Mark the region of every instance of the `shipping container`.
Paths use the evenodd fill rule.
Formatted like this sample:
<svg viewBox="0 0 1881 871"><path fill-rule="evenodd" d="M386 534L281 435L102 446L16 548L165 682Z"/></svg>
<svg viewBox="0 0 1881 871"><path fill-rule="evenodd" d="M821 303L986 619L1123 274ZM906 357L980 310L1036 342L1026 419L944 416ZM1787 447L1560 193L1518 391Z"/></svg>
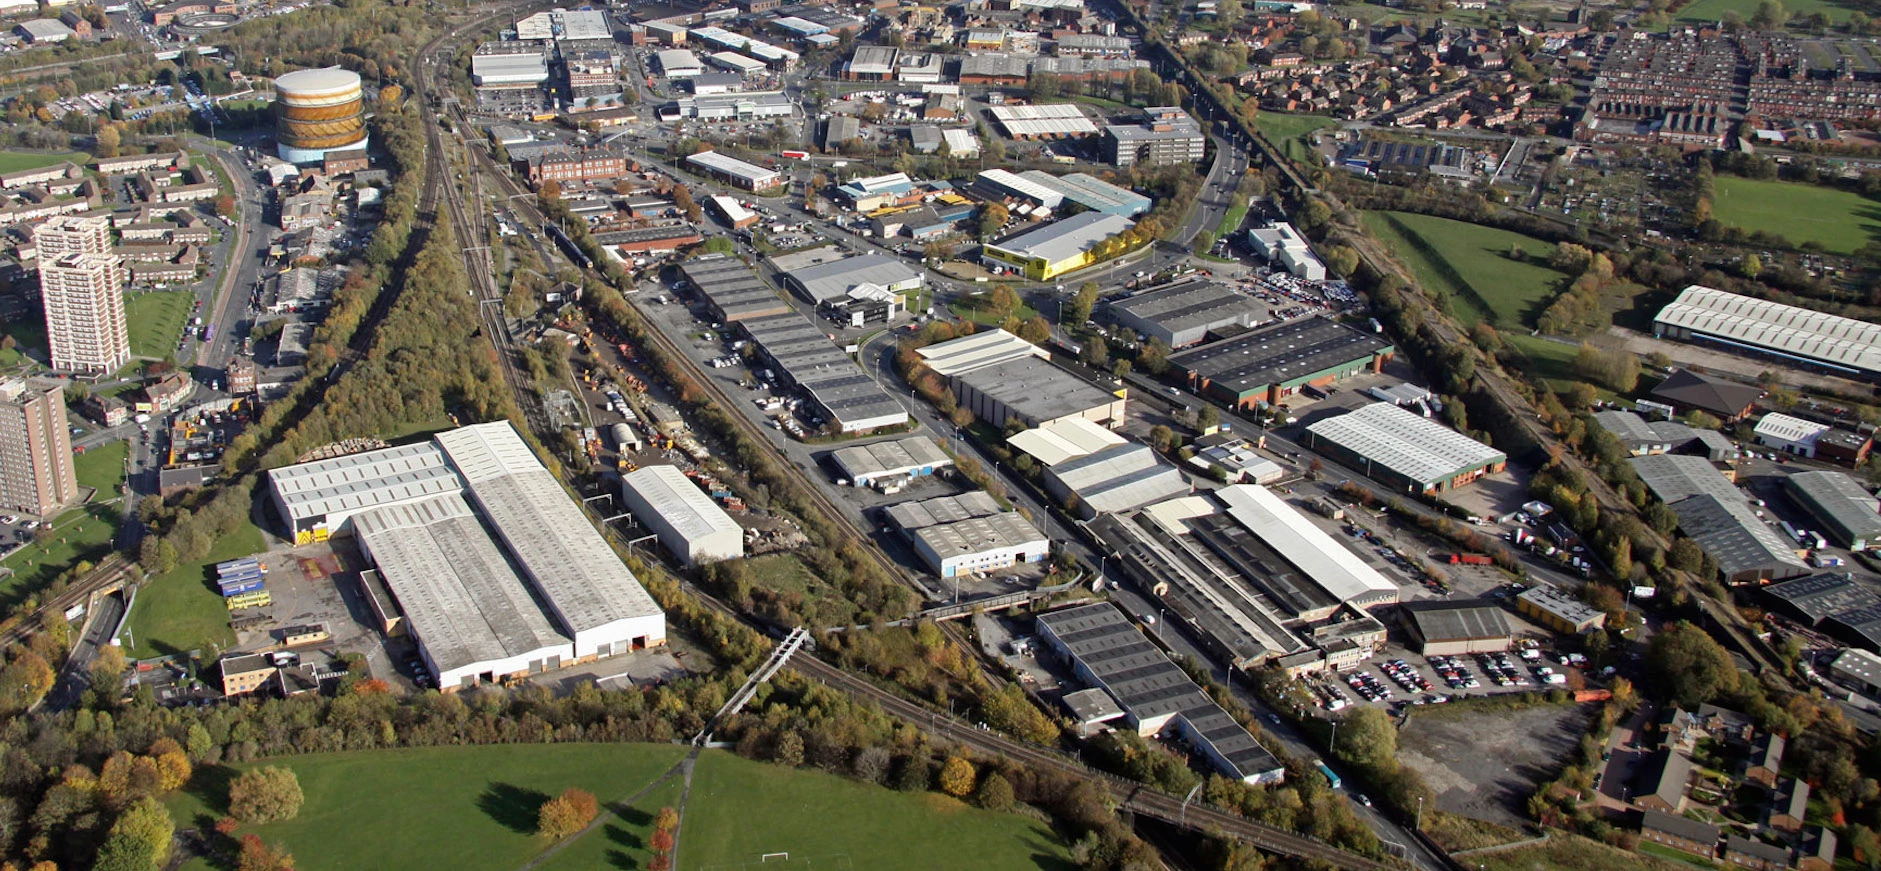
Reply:
<svg viewBox="0 0 1881 871"><path fill-rule="evenodd" d="M219 586L220 592L224 599L261 590L265 587L265 582L257 578L231 583L224 583Z"/></svg>
<svg viewBox="0 0 1881 871"><path fill-rule="evenodd" d="M1332 789L1342 789L1342 780L1333 770L1322 761L1316 763L1317 770L1326 778L1329 784Z"/></svg>

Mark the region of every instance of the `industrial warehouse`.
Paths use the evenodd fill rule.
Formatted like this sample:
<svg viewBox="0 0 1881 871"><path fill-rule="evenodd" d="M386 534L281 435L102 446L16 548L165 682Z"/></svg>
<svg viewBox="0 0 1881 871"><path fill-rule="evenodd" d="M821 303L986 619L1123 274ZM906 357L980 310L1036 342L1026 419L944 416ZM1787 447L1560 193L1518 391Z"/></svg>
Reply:
<svg viewBox="0 0 1881 871"><path fill-rule="evenodd" d="M275 469L269 474L274 506L298 540L352 532L412 635L442 689L452 690L509 679L665 643L664 615L645 590L506 421L441 432L428 442Z"/></svg>
<svg viewBox="0 0 1881 871"><path fill-rule="evenodd" d="M1169 348L1182 348L1202 342L1210 332L1227 327L1253 327L1272 319L1272 307L1249 295L1237 292L1231 287L1201 278L1189 278L1147 290L1109 304L1107 311L1111 320L1150 339L1159 340Z"/></svg>
<svg viewBox="0 0 1881 871"><path fill-rule="evenodd" d="M1124 389L1108 392L1041 358L1025 356L1002 363L959 371L950 378L958 405L995 428L1004 428L1013 420L1026 427L1042 426L1074 418L1100 423L1120 422L1124 419L1126 402Z"/></svg>
<svg viewBox="0 0 1881 871"><path fill-rule="evenodd" d="M1179 470L1161 459L1151 447L1123 439L1086 420L1072 419L1013 436L1007 443L1016 450L1025 451L1045 467L1045 487L1047 494L1083 520L1097 515L1128 510L1191 492L1192 487Z"/></svg>
<svg viewBox="0 0 1881 871"><path fill-rule="evenodd" d="M1160 734L1170 727L1215 768L1225 775L1252 784L1278 784L1285 778L1285 767L1130 623L1114 605L1098 603L1041 615L1037 621L1040 636L1057 655L1072 664L1080 680L1107 693L1125 712L1127 722L1143 736Z"/></svg>
<svg viewBox="0 0 1881 871"><path fill-rule="evenodd" d="M1275 406L1307 385L1322 386L1369 371L1379 372L1395 352L1395 347L1378 336L1357 330L1324 317L1315 316L1259 328L1246 333L1169 356L1169 362L1185 374L1196 393L1249 409L1262 402Z"/></svg>
<svg viewBox="0 0 1881 871"><path fill-rule="evenodd" d="M989 266L1015 267L1032 280L1045 281L1092 264L1098 259L1095 250L1099 244L1130 229L1134 223L1126 218L1098 212L1086 212L1068 218L1032 227L982 246L982 260Z"/></svg>
<svg viewBox="0 0 1881 871"><path fill-rule="evenodd" d="M1416 642L1420 653L1425 656L1450 656L1509 651L1513 641L1513 634L1501 609L1493 603L1481 600L1424 602L1405 603L1402 608L1407 626Z"/></svg>
<svg viewBox="0 0 1881 871"><path fill-rule="evenodd" d="M825 422L841 432L860 432L908 423L908 412L815 325L795 313L742 319L739 323L766 359L812 400Z"/></svg>
<svg viewBox="0 0 1881 871"><path fill-rule="evenodd" d="M945 579L969 574L977 575L1021 564L1039 562L1050 556L1050 544L1046 537L1016 512L999 512L991 514L982 514L948 522L935 523L904 530L929 569Z"/></svg>
<svg viewBox="0 0 1881 871"><path fill-rule="evenodd" d="M700 294L716 320L727 323L753 318L790 314L792 310L788 302L760 279L742 260L724 254L712 254L685 261L681 266L681 273Z"/></svg>
<svg viewBox="0 0 1881 871"><path fill-rule="evenodd" d="M1872 492L1847 474L1839 471L1819 470L1794 474L1784 479L1784 491L1795 504L1811 517L1817 529L1838 545L1856 551L1867 550L1881 544L1881 512L1877 512L1877 498Z"/></svg>
<svg viewBox="0 0 1881 871"><path fill-rule="evenodd" d="M659 538L661 545L685 566L692 567L704 562L737 558L744 555L744 534L742 528L704 491L676 466L656 465L639 469L622 477L623 499L628 510Z"/></svg>
<svg viewBox="0 0 1881 871"><path fill-rule="evenodd" d="M1033 214L1035 210L1043 210L1047 214L1059 212L1067 201L1091 212L1127 218L1148 212L1153 202L1150 197L1106 182L1084 173L1054 176L1039 170L1028 170L1018 173L1003 169L992 169L979 172L971 188L974 193L989 201L1010 203L1019 214Z"/></svg>
<svg viewBox="0 0 1881 871"><path fill-rule="evenodd" d="M1818 629L1845 643L1871 652L1881 649L1881 596L1875 592L1877 581L1873 576L1843 573L1808 576L1768 586L1761 591L1764 600L1771 610L1803 625Z"/></svg>
<svg viewBox="0 0 1881 871"><path fill-rule="evenodd" d="M1792 544L1785 543L1772 527L1755 514L1743 493L1705 457L1664 454L1632 458L1631 465L1647 488L1678 517L1680 531L1693 540L1715 561L1726 582L1743 583L1791 578L1809 573Z"/></svg>
<svg viewBox="0 0 1881 871"><path fill-rule="evenodd" d="M717 179L749 191L765 191L783 184L780 173L713 151L705 151L685 157L685 162L687 166Z"/></svg>
<svg viewBox="0 0 1881 871"><path fill-rule="evenodd" d="M1353 467L1363 469L1368 476L1394 488L1421 493L1432 493L1454 489L1505 468L1506 455L1447 427L1392 404L1380 402L1316 422L1307 427L1307 445Z"/></svg>
<svg viewBox="0 0 1881 871"><path fill-rule="evenodd" d="M842 448L832 452L831 459L842 477L857 487L868 487L887 482L897 482L933 474L941 469L953 466L953 460L929 439L924 437L911 437Z"/></svg>
<svg viewBox="0 0 1881 871"><path fill-rule="evenodd" d="M854 257L828 261L784 273L784 286L816 305L829 305L846 301L859 290L874 290L890 293L899 300L906 293L919 291L924 281L922 275L900 260L872 252ZM895 315L907 308L907 302L895 306Z"/></svg>
<svg viewBox="0 0 1881 871"><path fill-rule="evenodd" d="M1865 322L1692 284L1659 312L1654 321L1654 335L1755 354L1871 381L1881 380L1881 325Z"/></svg>

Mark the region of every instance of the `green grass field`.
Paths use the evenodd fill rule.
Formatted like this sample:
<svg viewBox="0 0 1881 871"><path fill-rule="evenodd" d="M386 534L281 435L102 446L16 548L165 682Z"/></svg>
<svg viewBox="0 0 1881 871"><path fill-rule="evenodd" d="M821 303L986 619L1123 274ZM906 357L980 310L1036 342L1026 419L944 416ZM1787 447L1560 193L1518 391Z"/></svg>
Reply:
<svg viewBox="0 0 1881 871"><path fill-rule="evenodd" d="M131 351L135 356L159 358L174 354L179 337L192 312L193 294L185 292L160 291L127 294L125 301Z"/></svg>
<svg viewBox="0 0 1881 871"><path fill-rule="evenodd" d="M128 652L133 658L148 658L201 648L208 657L211 648L218 650L231 646L235 640L228 613L219 592L208 585L208 571L215 563L259 553L266 547L260 528L245 523L236 533L218 540L204 561L184 564L146 584L139 592L127 623L128 640L135 643Z"/></svg>
<svg viewBox="0 0 1881 871"><path fill-rule="evenodd" d="M1453 313L1466 324L1487 320L1507 332L1518 326L1531 325L1545 304L1560 289L1564 274L1533 261L1546 259L1554 250L1550 243L1513 232L1436 217L1396 212L1367 212L1363 218L1368 229L1385 242L1425 288L1441 290L1451 296ZM1518 262L1508 256L1512 248L1520 246L1529 259Z"/></svg>
<svg viewBox="0 0 1881 871"><path fill-rule="evenodd" d="M8 607L33 591L38 590L62 572L83 559L96 562L110 553L120 519L116 506L96 503L117 498L129 445L125 442L116 442L90 450L74 459L75 474L81 487L89 487L98 490L92 504L68 511L53 520L53 534L46 544L30 543L0 563L15 573L0 583L0 606Z"/></svg>
<svg viewBox="0 0 1881 871"><path fill-rule="evenodd" d="M935 869L941 871L968 868L984 871L1071 867L1064 847L1044 823L1016 815L983 812L937 793L907 794L851 782L826 773L786 769L720 752L707 752L699 761L681 828L680 854L687 868L708 871L755 868L762 854L788 851L791 861L786 868L829 869Z"/></svg>
<svg viewBox="0 0 1881 871"><path fill-rule="evenodd" d="M646 867L652 855L647 845L655 815L664 807L679 807L684 784L682 778L677 777L656 785L629 807L617 809L616 817L603 823L600 829L578 838L539 866L540 871L592 871L596 869L641 869ZM624 801L631 794L615 797Z"/></svg>
<svg viewBox="0 0 1881 871"><path fill-rule="evenodd" d="M449 869L453 871L513 871L550 844L534 833L537 809L543 801L572 786L588 790L604 803L626 798L646 786L686 754L683 746L646 744L559 744L434 748L298 756L260 762L293 769L306 799L296 819L242 829L286 846L304 869ZM168 803L179 826L207 826L223 814L231 768L200 770L188 788ZM215 866L199 860L182 866L190 871L208 871ZM599 829L582 840L606 838Z"/></svg>
<svg viewBox="0 0 1881 871"><path fill-rule="evenodd" d="M648 744L555 744L411 749L286 757L243 766L206 768L168 804L179 825L207 828L224 813L228 781L241 769L272 764L294 770L306 800L295 820L241 829L286 846L301 868L446 868L452 871L507 871L522 866L550 845L532 833L539 803L571 786L589 790L606 805L647 793L614 819L572 841L540 867L547 871L644 868L650 821L662 806L678 806L680 780L653 785L687 750L681 746ZM719 750L701 755L682 820L680 854L687 869L725 871L756 863L761 853L790 852L790 863L769 862L774 869L1069 869L1067 850L1044 823L1026 817L981 811L937 794L904 794L822 773L753 762ZM187 871L208 871L215 867L199 859L181 866Z"/></svg>
<svg viewBox="0 0 1881 871"><path fill-rule="evenodd" d="M21 365L25 359L22 349L27 348L39 349L43 360L46 339L43 319L36 317L30 317L20 321L0 323L0 335L13 337L16 347L12 349L0 349L0 368L11 368Z"/></svg>
<svg viewBox="0 0 1881 871"><path fill-rule="evenodd" d="M17 152L0 151L0 173L8 173L49 166L68 160L83 166L91 160L91 155L77 152L57 153Z"/></svg>
<svg viewBox="0 0 1881 871"><path fill-rule="evenodd" d="M1746 21L1753 17L1761 0L1697 0L1679 11L1674 20L1680 22L1692 22L1699 23L1720 21L1727 11L1735 10ZM1844 21L1853 8L1827 0L1784 0L1784 8L1793 17L1820 12L1837 21Z"/></svg>
<svg viewBox="0 0 1881 871"><path fill-rule="evenodd" d="M1503 851L1474 854L1470 856L1470 864L1486 871L1578 871L1595 868L1628 868L1637 871L1691 871L1691 865L1618 849L1583 837L1555 832L1548 842Z"/></svg>
<svg viewBox="0 0 1881 871"><path fill-rule="evenodd" d="M1831 252L1850 253L1881 237L1881 203L1855 193L1819 186L1718 175L1715 180L1714 216L1721 223L1754 231L1766 231L1799 244L1813 240Z"/></svg>
<svg viewBox="0 0 1881 871"><path fill-rule="evenodd" d="M1256 116L1254 127L1284 152L1287 158L1296 162L1306 162L1312 151L1304 138L1313 131L1336 126L1339 122L1332 117L1306 114L1292 114L1263 111Z"/></svg>

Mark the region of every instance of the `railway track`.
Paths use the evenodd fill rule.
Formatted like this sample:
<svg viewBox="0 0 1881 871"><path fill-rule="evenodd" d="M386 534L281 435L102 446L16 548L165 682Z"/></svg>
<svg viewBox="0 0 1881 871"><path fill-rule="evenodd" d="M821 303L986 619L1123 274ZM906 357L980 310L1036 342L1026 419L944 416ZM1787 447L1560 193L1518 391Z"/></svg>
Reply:
<svg viewBox="0 0 1881 871"><path fill-rule="evenodd" d="M44 603L32 613L13 618L0 628L0 649L22 642L40 628L46 618L55 613L62 613L74 605L88 601L96 593L122 580L135 566L123 554L113 553L99 562L93 572Z"/></svg>

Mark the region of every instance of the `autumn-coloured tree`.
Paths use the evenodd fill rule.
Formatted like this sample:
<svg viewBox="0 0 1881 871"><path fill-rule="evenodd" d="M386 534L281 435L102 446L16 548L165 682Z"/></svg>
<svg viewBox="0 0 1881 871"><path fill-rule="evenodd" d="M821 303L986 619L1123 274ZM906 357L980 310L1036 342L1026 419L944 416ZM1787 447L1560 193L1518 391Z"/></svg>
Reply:
<svg viewBox="0 0 1881 871"><path fill-rule="evenodd" d="M598 813L598 804L593 795L583 790L571 787L559 796L550 799L541 806L538 813L538 833L546 837L557 838L565 837L580 831L593 821Z"/></svg>
<svg viewBox="0 0 1881 871"><path fill-rule="evenodd" d="M964 798L974 792L977 778L977 773L972 763L963 757L953 756L948 759L942 769L939 782L942 791L957 798Z"/></svg>
<svg viewBox="0 0 1881 871"><path fill-rule="evenodd" d="M237 867L237 871L292 871L294 863L293 857L280 845L267 845L258 836L250 834L242 838Z"/></svg>

